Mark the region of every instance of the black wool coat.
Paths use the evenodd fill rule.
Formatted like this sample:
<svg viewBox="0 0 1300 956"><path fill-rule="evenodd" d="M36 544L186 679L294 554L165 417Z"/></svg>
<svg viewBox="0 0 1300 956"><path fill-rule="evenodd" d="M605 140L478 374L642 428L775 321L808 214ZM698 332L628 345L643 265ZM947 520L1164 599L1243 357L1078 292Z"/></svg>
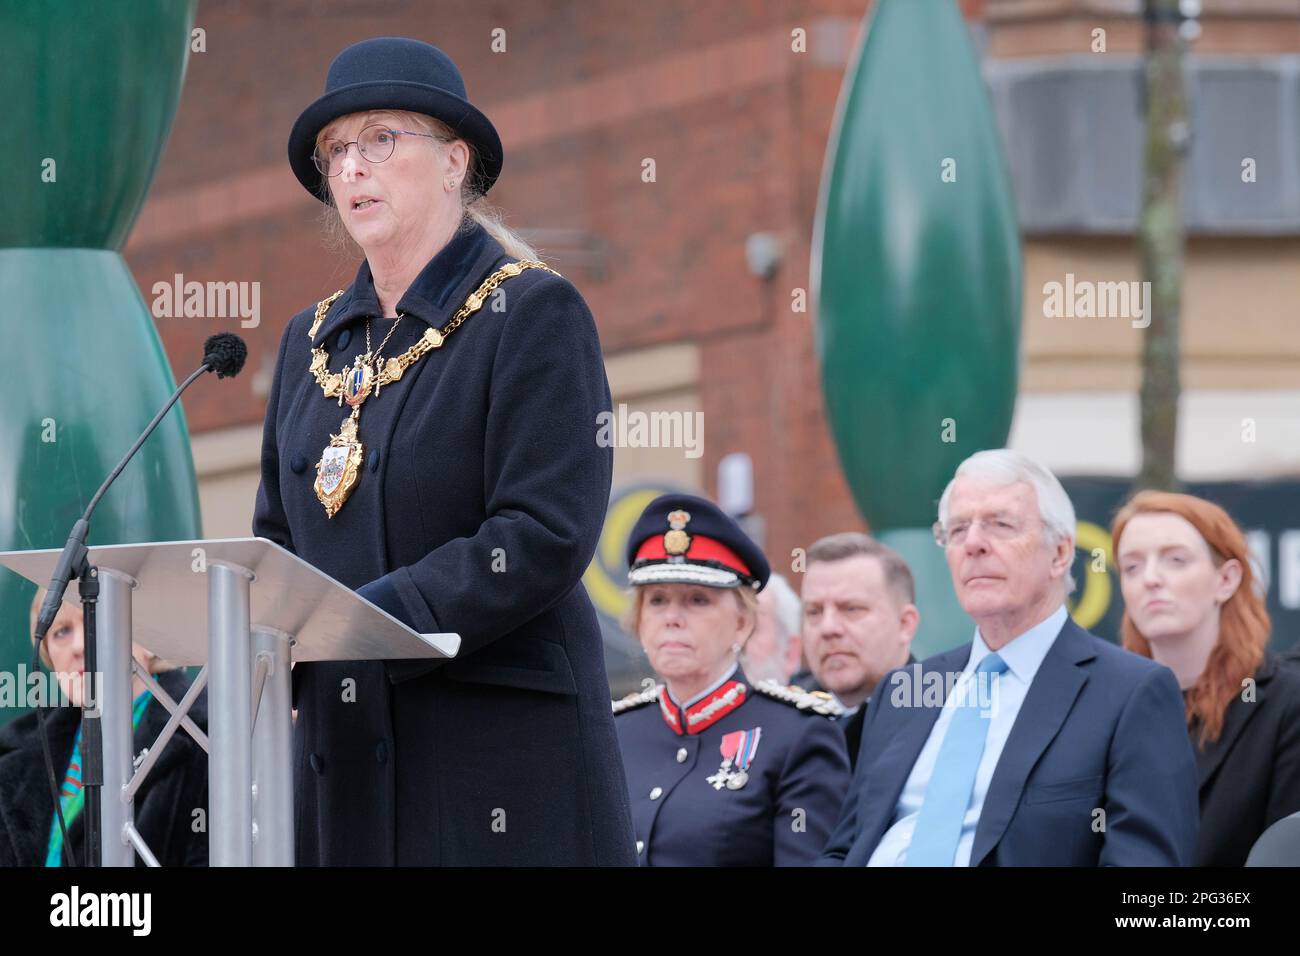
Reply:
<svg viewBox="0 0 1300 956"><path fill-rule="evenodd" d="M342 509L330 519L313 491L316 461L350 409L325 396L309 372L311 345L324 343L333 373L365 350L365 318L371 315L375 348L389 330L364 261L354 282L333 305L314 339L308 340L315 304L292 317L282 339L265 421L262 466L253 529L356 590L421 632L458 632L463 644L455 661L301 663L294 670L296 855L299 865L635 865L634 836L609 701L601 637L592 605L580 581L602 529L612 478L612 449L597 444L598 415L611 405L594 318L570 281L539 269L505 280L499 294L361 409L359 434L365 450L360 478ZM417 277L396 306L403 317L382 354L398 356L429 327L442 328L487 275L512 259L481 226L469 220Z"/></svg>
<svg viewBox="0 0 1300 956"><path fill-rule="evenodd" d="M1199 724L1193 723L1191 730L1198 771L1201 817L1196 862L1200 866L1243 866L1253 844L1271 824L1300 810L1300 671L1269 651L1255 675L1255 700L1245 700L1239 695L1228 705L1220 738L1203 746L1199 742Z"/></svg>
<svg viewBox="0 0 1300 956"><path fill-rule="evenodd" d="M205 866L209 863L206 827L194 832L195 809L202 809L205 820L208 794L207 754L182 727L177 729L137 792L134 804L135 825L162 866ZM35 713L31 711L0 729L0 866L44 866L54 811ZM61 783L67 770L81 716L80 707L46 707L44 714L57 781ZM167 709L156 699L151 699L132 738L136 754L152 745L170 717ZM85 866L85 815L83 810L68 827L68 838L78 864ZM182 669L156 674L157 681L179 703L190 685ZM206 731L206 691L201 692L188 713L196 725ZM136 865L144 865L137 854Z"/></svg>

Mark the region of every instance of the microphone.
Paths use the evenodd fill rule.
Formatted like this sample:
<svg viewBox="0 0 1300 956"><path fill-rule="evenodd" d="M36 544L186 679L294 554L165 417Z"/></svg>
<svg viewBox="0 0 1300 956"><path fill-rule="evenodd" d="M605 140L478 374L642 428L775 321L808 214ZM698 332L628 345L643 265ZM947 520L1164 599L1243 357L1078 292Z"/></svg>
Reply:
<svg viewBox="0 0 1300 956"><path fill-rule="evenodd" d="M38 633L42 638L57 614L73 570L85 556L84 542L88 533L90 516L104 494L185 389L204 372L215 371L219 378L236 376L242 369L247 356L247 345L240 336L227 332L213 335L205 341L203 364L180 385L94 495L83 516L75 524L58 563L38 619Z"/></svg>
<svg viewBox="0 0 1300 956"><path fill-rule="evenodd" d="M219 378L234 377L242 370L247 354L247 347L242 338L232 333L219 333L208 338L205 343L203 363L216 372Z"/></svg>
<svg viewBox="0 0 1300 956"><path fill-rule="evenodd" d="M58 561L39 614L34 636L33 669L39 668L41 646L59 610L70 580L75 576L83 581L90 570L87 561L88 550L85 545L92 513L107 490L184 391L204 372L215 371L219 378L233 377L241 371L247 356L247 345L241 337L232 333L218 333L205 340L202 364L178 387L95 493L81 518L76 521ZM84 810L86 814L87 866L98 866L98 854L90 848L98 846L98 824L99 788L102 784L102 742L98 714L86 712L83 698L83 774ZM36 710L49 784L65 850L72 863L76 864L75 854L69 844L42 710L38 705ZM87 609L85 659L86 671L94 675L96 667L93 604Z"/></svg>

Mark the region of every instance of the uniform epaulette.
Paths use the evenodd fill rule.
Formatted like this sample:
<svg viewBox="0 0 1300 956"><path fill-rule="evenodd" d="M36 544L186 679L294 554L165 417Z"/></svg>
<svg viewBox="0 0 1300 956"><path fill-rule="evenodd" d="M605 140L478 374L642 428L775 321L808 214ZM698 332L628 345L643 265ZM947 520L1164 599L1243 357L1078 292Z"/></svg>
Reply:
<svg viewBox="0 0 1300 956"><path fill-rule="evenodd" d="M659 687L655 686L646 690L629 694L623 698L612 702L612 713L617 714L655 702L659 693Z"/></svg>
<svg viewBox="0 0 1300 956"><path fill-rule="evenodd" d="M810 711L828 717L839 717L844 715L846 710L832 695L824 691L809 692L796 685L782 686L772 678L754 684L754 689L766 695L793 705L800 710Z"/></svg>

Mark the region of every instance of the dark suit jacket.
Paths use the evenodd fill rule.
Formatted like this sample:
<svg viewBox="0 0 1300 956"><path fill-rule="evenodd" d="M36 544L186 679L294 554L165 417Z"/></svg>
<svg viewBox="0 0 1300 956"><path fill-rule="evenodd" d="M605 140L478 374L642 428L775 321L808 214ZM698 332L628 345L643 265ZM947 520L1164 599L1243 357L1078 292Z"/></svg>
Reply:
<svg viewBox="0 0 1300 956"><path fill-rule="evenodd" d="M1269 652L1255 676L1255 701L1235 697L1226 712L1223 730L1218 740L1197 749L1196 757L1200 784L1201 827L1196 862L1203 866L1243 866L1255 840L1273 823L1300 809L1300 672ZM1200 725L1192 725L1192 742L1196 745Z"/></svg>
<svg viewBox="0 0 1300 956"><path fill-rule="evenodd" d="M849 756L851 769L856 768L856 763L859 751L866 712L871 704L871 696L856 711L846 719L841 719L839 722L844 733ZM915 663L915 659L909 652L905 667ZM872 695L876 692L873 688Z"/></svg>
<svg viewBox="0 0 1300 956"><path fill-rule="evenodd" d="M851 770L855 769L860 746L865 717L870 705L869 699L853 714L839 722L843 731L848 752Z"/></svg>
<svg viewBox="0 0 1300 956"><path fill-rule="evenodd" d="M855 767L859 748L865 715L869 701L861 706L852 714L846 718L841 718L836 721L844 735L851 771ZM791 679L791 683L807 691L825 691L810 670L800 670ZM909 654L909 664L913 660Z"/></svg>
<svg viewBox="0 0 1300 956"><path fill-rule="evenodd" d="M206 832L193 832L194 810L207 808L207 754L183 728L178 728L137 792L133 811L137 828L162 866L207 866L208 844ZM35 713L31 711L0 729L0 866L41 867L45 862L54 811ZM57 779L61 782L67 770L82 710L74 707L50 707L45 709L45 720ZM152 745L170 717L165 707L154 698L147 706L133 737L135 752ZM68 838L78 864L85 866L85 815L81 812L68 827ZM177 670L157 674L158 682L179 703L190 684L183 671ZM206 690L200 694L188 714L200 728L206 729Z"/></svg>
<svg viewBox="0 0 1300 956"><path fill-rule="evenodd" d="M279 543L348 587L362 589L380 606L421 632L458 632L464 641L456 661L302 663L295 668L296 857L300 865L491 865L518 864L635 865L634 839L596 615L581 582L601 532L611 484L612 448L598 441L599 415L611 406L595 321L577 289L565 278L534 269L509 279L447 339L361 406L359 436L365 450L360 478L343 508L330 519L313 491L316 462L349 410L324 394L309 373L311 345L323 344L333 373L365 350L365 318L383 314L365 261L351 286L334 302L313 339L314 302L286 323L267 408L253 533ZM394 357L413 345L428 327L442 328L488 275L513 258L480 226L471 222L429 261L396 306L404 317L383 353ZM375 348L391 325L381 320L371 335Z"/></svg>
<svg viewBox="0 0 1300 956"><path fill-rule="evenodd" d="M1193 861L1197 829L1196 774L1177 682L1169 669L1103 641L1067 620L1036 674L995 769L976 830L971 866L1115 865L1146 866L1187 865ZM971 651L968 644L885 676L868 710L854 780L839 823L823 854L821 865L864 866L892 822L898 798L942 708L913 705L911 694L902 693L919 674L961 672ZM1095 832L1095 821L1104 822L1104 832Z"/></svg>

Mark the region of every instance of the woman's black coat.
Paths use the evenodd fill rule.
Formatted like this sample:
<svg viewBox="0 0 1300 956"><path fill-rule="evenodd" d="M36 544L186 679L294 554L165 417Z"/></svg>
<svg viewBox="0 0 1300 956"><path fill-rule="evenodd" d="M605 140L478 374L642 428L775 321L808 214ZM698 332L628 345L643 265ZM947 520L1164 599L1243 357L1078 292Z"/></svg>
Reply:
<svg viewBox="0 0 1300 956"><path fill-rule="evenodd" d="M622 765L613 726L600 630L581 580L602 528L612 478L612 449L597 443L598 415L611 405L594 319L572 283L539 269L505 280L498 294L434 350L362 406L359 432L366 451L360 479L340 511L329 519L314 493L315 464L349 409L324 395L308 371L310 346L324 342L332 373L365 349L365 316L374 316L374 347L388 331L365 261L353 285L334 303L314 340L308 341L315 305L294 316L283 335L267 412L253 533L276 541L337 580L365 595L421 632L457 631L464 642L455 661L302 663L295 668L296 853L299 864L635 865L634 840ZM511 258L481 226L470 221L423 269L396 307L403 318L383 354L398 355L431 326L441 328L488 275Z"/></svg>
<svg viewBox="0 0 1300 956"><path fill-rule="evenodd" d="M180 727L169 741L135 796L134 813L135 825L162 866L206 866L208 862L207 817L207 753ZM16 719L0 730L0 866L45 866L54 809L34 711ZM70 759L82 711L75 707L47 707L45 719L57 781L62 783ZM153 744L170 716L160 701L151 698L132 739L136 754ZM181 669L155 675L161 686L178 703L190 685ZM78 864L85 866L84 811L68 827L68 838ZM206 731L206 691L201 693L188 713L195 723Z"/></svg>
<svg viewBox="0 0 1300 956"><path fill-rule="evenodd" d="M1254 700L1243 700L1239 694L1228 707L1219 740L1199 747L1197 724L1191 728L1200 782L1201 819L1196 862L1202 866L1243 866L1255 840L1275 821L1300 810L1300 670L1269 652L1255 676Z"/></svg>

